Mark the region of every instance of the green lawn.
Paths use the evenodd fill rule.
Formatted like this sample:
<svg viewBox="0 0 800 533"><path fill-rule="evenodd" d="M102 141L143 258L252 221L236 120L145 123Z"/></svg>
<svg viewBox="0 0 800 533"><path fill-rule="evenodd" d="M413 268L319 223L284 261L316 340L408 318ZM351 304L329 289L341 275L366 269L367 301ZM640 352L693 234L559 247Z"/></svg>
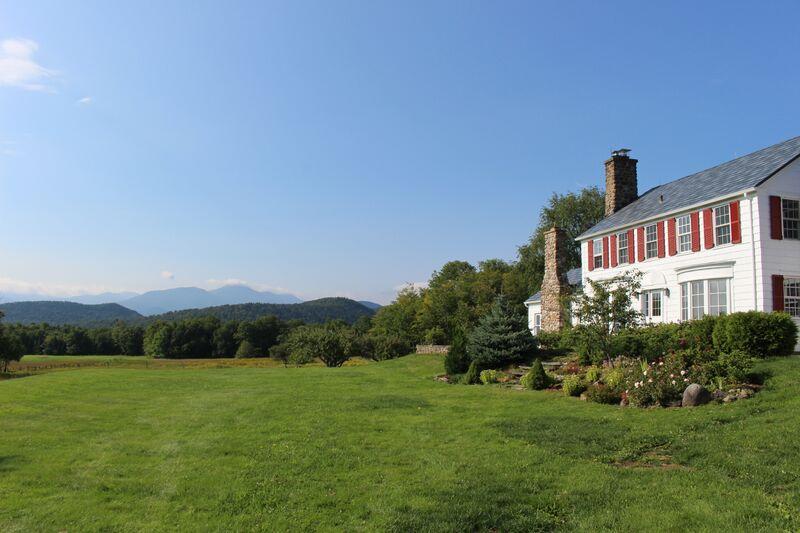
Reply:
<svg viewBox="0 0 800 533"><path fill-rule="evenodd" d="M197 369L87 368L46 373L0 382L0 531L281 530L553 530L799 530L800 518L800 357L763 363L773 375L766 389L750 400L693 409L625 409L582 402L553 393L518 391L492 386L452 386L430 379L442 370L441 357L409 356L398 360L344 368L201 368Z"/></svg>

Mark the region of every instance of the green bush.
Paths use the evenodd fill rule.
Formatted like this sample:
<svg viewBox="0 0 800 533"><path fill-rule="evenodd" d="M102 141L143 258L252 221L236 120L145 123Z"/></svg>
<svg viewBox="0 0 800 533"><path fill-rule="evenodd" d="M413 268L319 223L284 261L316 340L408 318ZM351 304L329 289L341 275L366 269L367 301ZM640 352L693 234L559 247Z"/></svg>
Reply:
<svg viewBox="0 0 800 533"><path fill-rule="evenodd" d="M598 381L601 379L602 371L600 367L592 366L586 369L586 382L593 383Z"/></svg>
<svg viewBox="0 0 800 533"><path fill-rule="evenodd" d="M621 400L621 393L610 386L596 383L589 386L586 392L586 396L589 401L604 404L619 404Z"/></svg>
<svg viewBox="0 0 800 533"><path fill-rule="evenodd" d="M488 384L497 383L499 376L499 371L491 369L487 369L480 372L480 381L484 384Z"/></svg>
<svg viewBox="0 0 800 533"><path fill-rule="evenodd" d="M580 394L586 390L586 385L583 379L578 375L566 375L562 382L562 390L566 396L580 396Z"/></svg>
<svg viewBox="0 0 800 533"><path fill-rule="evenodd" d="M733 352L719 354L716 358L701 365L696 365L692 368L695 381L709 387L721 388L721 386L728 386L740 384L746 381L753 367L753 358L744 352L740 351L731 351Z"/></svg>
<svg viewBox="0 0 800 533"><path fill-rule="evenodd" d="M624 367L625 375L624 385L628 400L631 405L643 407L656 405L665 406L674 401L681 399L683 391L690 381L695 381L694 373L682 367L680 360L672 356L666 358L662 361L644 362L632 362Z"/></svg>
<svg viewBox="0 0 800 533"><path fill-rule="evenodd" d="M479 367L476 361L472 361L469 366L467 371L462 378L462 383L468 385L477 384L481 384L480 376L480 372Z"/></svg>
<svg viewBox="0 0 800 533"><path fill-rule="evenodd" d="M713 346L722 353L731 353L735 351L741 351L751 357L758 358L789 355L793 352L797 339L798 327L787 313L769 313L754 311L730 314L719 318L713 331Z"/></svg>
<svg viewBox="0 0 800 533"><path fill-rule="evenodd" d="M604 355L598 347L591 330L585 326L581 325L577 325L564 332L565 342L568 343L577 354L582 365L586 365L603 362Z"/></svg>
<svg viewBox="0 0 800 533"><path fill-rule="evenodd" d="M538 341L540 350L556 350L562 348L562 333L558 331L549 332L545 331L540 331L536 336L536 340Z"/></svg>
<svg viewBox="0 0 800 533"><path fill-rule="evenodd" d="M606 370L602 377L602 382L609 387L616 390L619 390L621 386L624 379L624 371L620 368L617 367Z"/></svg>
<svg viewBox="0 0 800 533"><path fill-rule="evenodd" d="M454 335L451 345L444 359L444 364L445 370L448 375L462 374L466 372L470 364L470 360L466 352L466 340L462 331L458 330Z"/></svg>
<svg viewBox="0 0 800 533"><path fill-rule="evenodd" d="M533 364L529 372L527 373L521 378L520 383L524 388L535 390L542 390L547 388L551 385L552 381L545 371L543 367L540 359L536 359Z"/></svg>

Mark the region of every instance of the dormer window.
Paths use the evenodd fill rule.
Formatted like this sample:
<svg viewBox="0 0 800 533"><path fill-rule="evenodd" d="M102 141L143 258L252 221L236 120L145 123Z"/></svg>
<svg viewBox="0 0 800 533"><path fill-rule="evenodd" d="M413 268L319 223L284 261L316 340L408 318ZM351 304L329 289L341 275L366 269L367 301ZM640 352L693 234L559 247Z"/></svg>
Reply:
<svg viewBox="0 0 800 533"><path fill-rule="evenodd" d="M657 234L657 225L653 224L645 228L645 245L646 259L657 257L658 253Z"/></svg>
<svg viewBox="0 0 800 533"><path fill-rule="evenodd" d="M595 239L593 242L593 262L594 268L603 268L603 260L602 256L603 250L603 244L602 239Z"/></svg>
<svg viewBox="0 0 800 533"><path fill-rule="evenodd" d="M718 207L714 208L714 226L715 244L720 245L729 244L731 241L731 229L730 206L726 204Z"/></svg>
<svg viewBox="0 0 800 533"><path fill-rule="evenodd" d="M628 255L629 246L628 243L628 232L622 232L617 235L617 243L618 247L617 251L618 263L621 264L629 263L630 261Z"/></svg>

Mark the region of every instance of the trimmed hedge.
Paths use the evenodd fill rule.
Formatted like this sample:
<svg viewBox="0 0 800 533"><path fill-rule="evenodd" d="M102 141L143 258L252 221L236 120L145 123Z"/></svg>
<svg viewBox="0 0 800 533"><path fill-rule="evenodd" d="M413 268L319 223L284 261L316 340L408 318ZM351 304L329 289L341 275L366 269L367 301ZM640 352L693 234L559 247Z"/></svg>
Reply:
<svg viewBox="0 0 800 533"><path fill-rule="evenodd" d="M798 328L788 313L769 313L752 311L733 314L719 317L713 331L713 346L723 352L728 353L740 351L752 357L759 358L775 356L784 356L792 354L797 340Z"/></svg>

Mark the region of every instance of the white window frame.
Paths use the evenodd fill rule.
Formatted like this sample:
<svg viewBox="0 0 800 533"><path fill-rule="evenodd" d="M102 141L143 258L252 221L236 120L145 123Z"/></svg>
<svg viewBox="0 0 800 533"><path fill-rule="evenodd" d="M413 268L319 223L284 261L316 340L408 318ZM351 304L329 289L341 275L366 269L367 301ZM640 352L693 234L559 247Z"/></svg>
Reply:
<svg viewBox="0 0 800 533"><path fill-rule="evenodd" d="M645 227L645 259L649 259L658 257L658 228L657 224L653 224ZM651 228L652 230L652 241L651 239Z"/></svg>
<svg viewBox="0 0 800 533"><path fill-rule="evenodd" d="M793 240L800 239L800 199L792 198L785 198L781 197L781 221L782 235L784 239L791 239ZM797 213L797 217L791 217L787 216L787 210L791 210ZM797 204L795 207L787 207L786 204L791 202ZM796 234L792 236L788 235L788 231L792 231ZM787 226L787 222L795 227L789 229Z"/></svg>
<svg viewBox="0 0 800 533"><path fill-rule="evenodd" d="M714 242L716 246L724 246L732 243L732 222L729 204L724 204L714 207L712 211L713 219L713 226ZM721 235L719 230L726 230L721 233L727 237L726 241L722 242ZM719 222L722 217L727 217L727 222ZM723 215L717 214L724 211Z"/></svg>
<svg viewBox="0 0 800 533"><path fill-rule="evenodd" d="M533 318L533 335L536 336L541 332L541 313L534 313Z"/></svg>
<svg viewBox="0 0 800 533"><path fill-rule="evenodd" d="M645 318L652 320L663 320L665 311L664 292L662 289L657 289L653 290L645 290L640 293L640 311ZM658 305L655 304L656 300L658 301ZM658 314L654 313L657 309Z"/></svg>
<svg viewBox="0 0 800 533"><path fill-rule="evenodd" d="M800 318L800 278L784 277L783 287L784 293L784 311L790 314L794 318Z"/></svg>
<svg viewBox="0 0 800 533"><path fill-rule="evenodd" d="M593 262L594 268L603 268L603 242L602 238L593 240L593 256L592 260ZM599 262L597 261L599 257Z"/></svg>
<svg viewBox="0 0 800 533"><path fill-rule="evenodd" d="M627 264L631 263L629 255L629 251L628 234L626 231L621 233L617 234L617 263L621 265L622 264ZM625 260L622 259L622 255L623 251L624 253ZM624 246L622 245L624 236Z"/></svg>
<svg viewBox="0 0 800 533"><path fill-rule="evenodd" d="M688 215L683 215L676 218L676 238L677 240L676 244L678 253L684 253L691 252L692 239L691 236L691 215L687 214ZM682 233L682 228L686 230ZM685 237L685 240L681 240Z"/></svg>
<svg viewBox="0 0 800 533"><path fill-rule="evenodd" d="M681 321L699 319L706 315L715 316L732 313L731 278L713 278L711 279L687 281L680 283L680 315ZM712 292L712 288L718 289L721 282L723 291L716 290ZM720 302L724 299L724 303Z"/></svg>

